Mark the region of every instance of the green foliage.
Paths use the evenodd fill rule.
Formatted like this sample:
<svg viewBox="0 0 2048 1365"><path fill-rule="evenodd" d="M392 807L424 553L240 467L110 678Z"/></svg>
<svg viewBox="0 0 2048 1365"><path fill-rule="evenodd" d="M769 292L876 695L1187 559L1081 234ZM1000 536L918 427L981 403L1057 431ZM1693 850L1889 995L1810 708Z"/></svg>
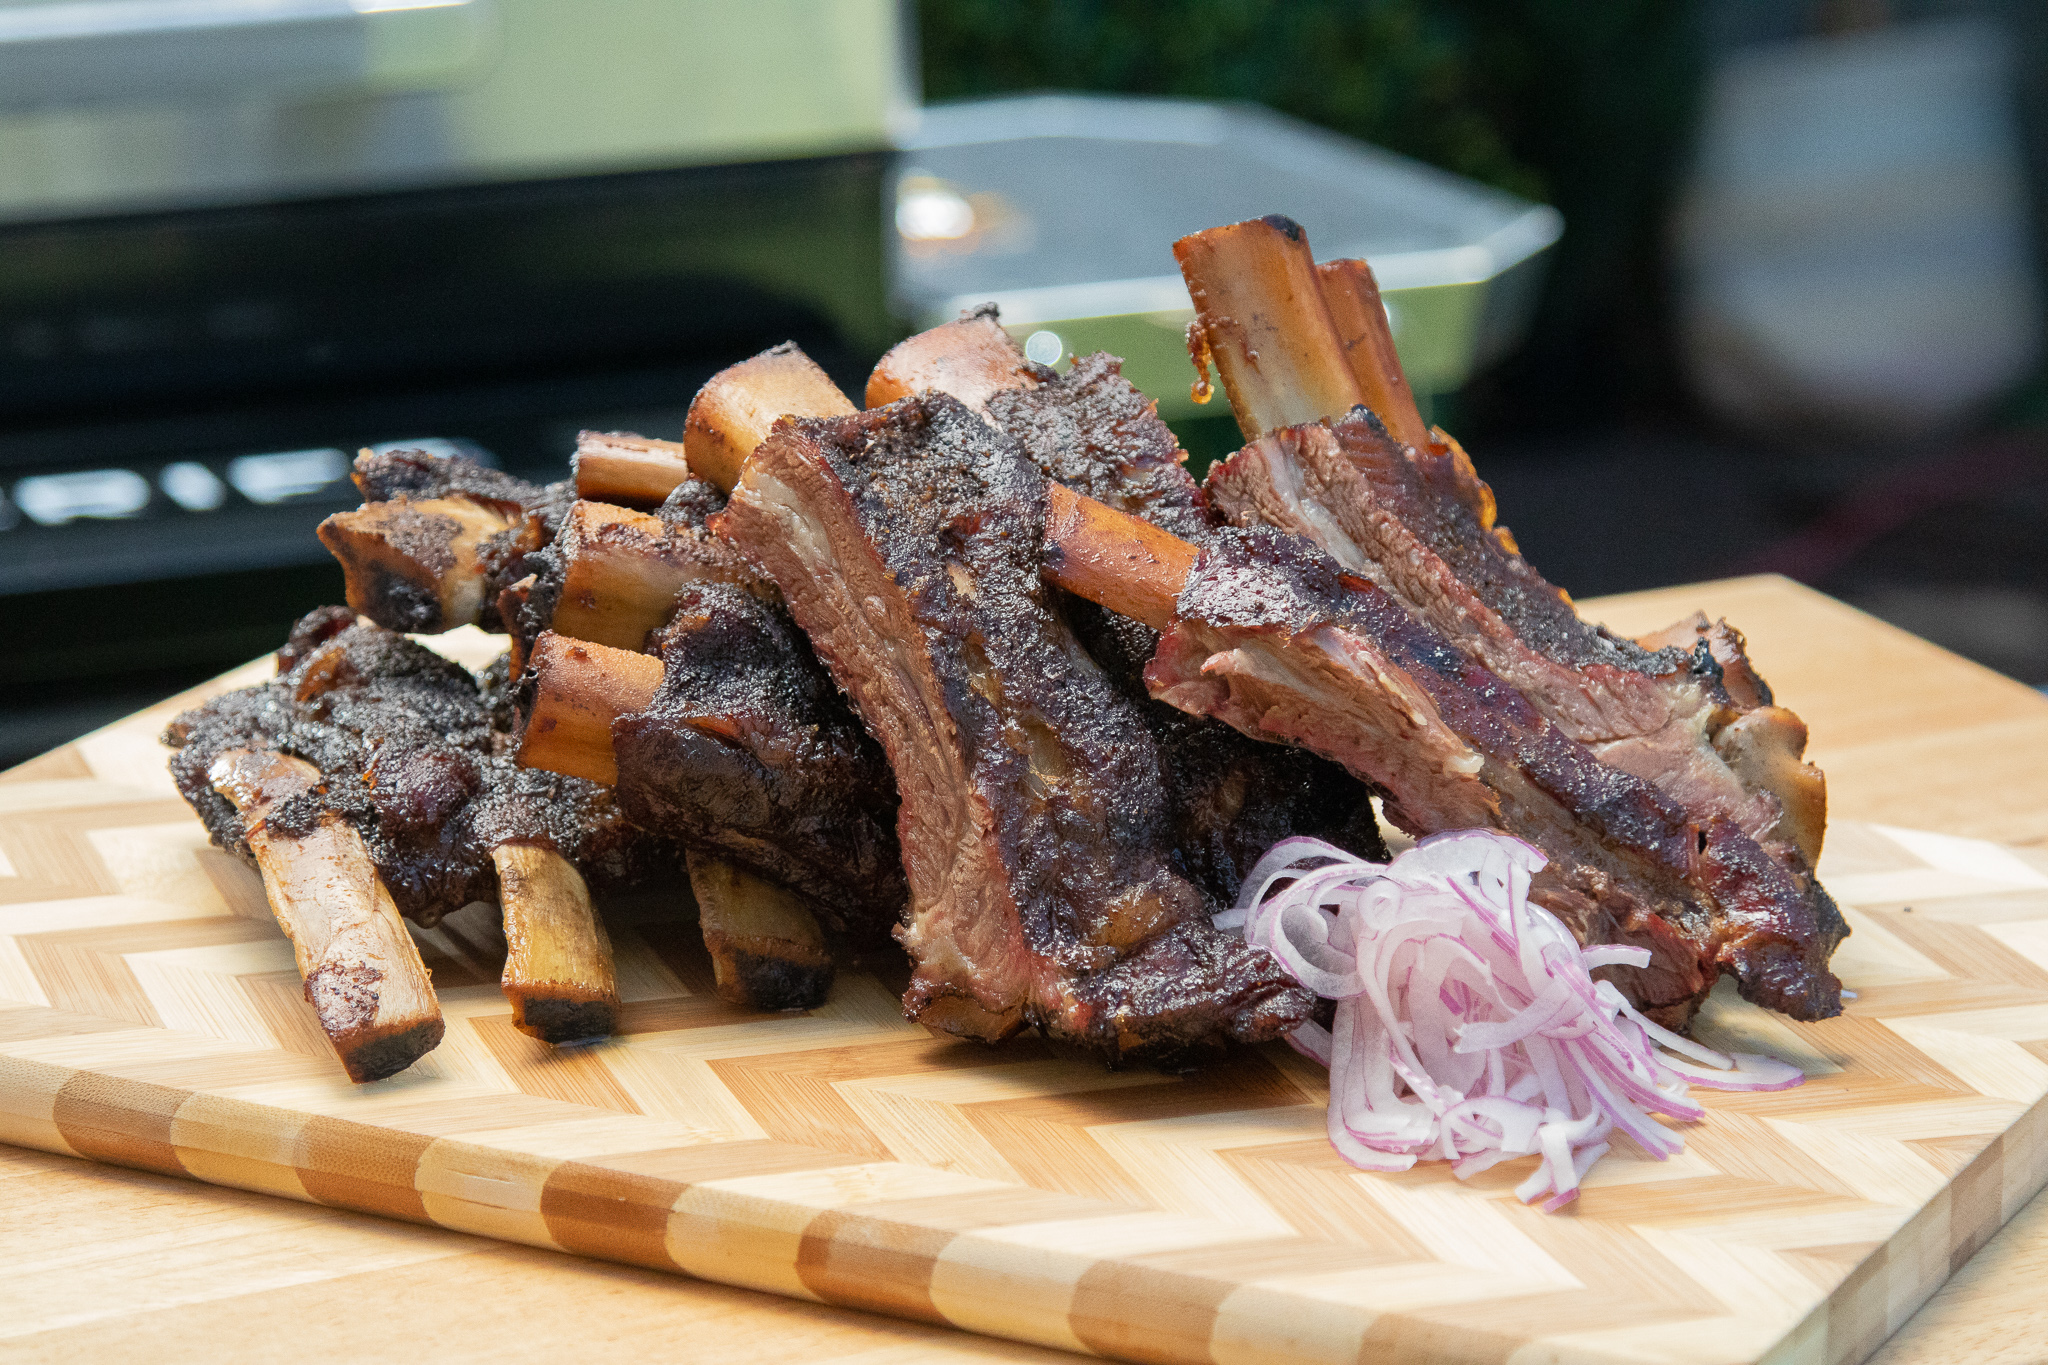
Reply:
<svg viewBox="0 0 2048 1365"><path fill-rule="evenodd" d="M1499 122L1480 97L1479 38L1468 14L1424 0L1193 0L1163 4L1132 0L924 0L920 18L927 100L941 100L1036 88L1068 88L1254 101L1534 198L1546 189L1540 174L1511 153Z"/></svg>

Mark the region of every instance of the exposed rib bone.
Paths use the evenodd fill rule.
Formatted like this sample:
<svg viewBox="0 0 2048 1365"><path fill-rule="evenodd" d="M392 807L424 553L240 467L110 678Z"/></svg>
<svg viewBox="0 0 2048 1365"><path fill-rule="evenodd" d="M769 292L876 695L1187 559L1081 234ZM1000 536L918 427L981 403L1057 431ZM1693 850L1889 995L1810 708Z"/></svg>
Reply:
<svg viewBox="0 0 2048 1365"><path fill-rule="evenodd" d="M1048 484L1045 577L1077 595L1160 630L1172 620L1174 600L1195 560L1196 547L1151 524L1075 493L1060 484Z"/></svg>
<svg viewBox="0 0 2048 1365"><path fill-rule="evenodd" d="M742 462L783 415L832 416L855 412L853 405L824 372L793 343L784 343L721 371L705 384L693 401L686 422L684 443L690 471L728 493L737 481Z"/></svg>
<svg viewBox="0 0 2048 1365"><path fill-rule="evenodd" d="M1301 226L1278 214L1185 236L1174 245L1210 354L1226 386L1234 413L1247 440L1255 440L1267 431L1344 412L1365 401L1324 298L1322 284Z"/></svg>
<svg viewBox="0 0 2048 1365"><path fill-rule="evenodd" d="M318 537L344 567L348 606L392 629L434 634L477 621L485 604L486 575L477 555L482 543L509 530L513 522L499 511L467 497L455 497L381 502L329 516L318 528Z"/></svg>
<svg viewBox="0 0 2048 1365"><path fill-rule="evenodd" d="M209 782L235 806L260 870L273 913L291 941L307 998L352 1081L376 1081L403 1070L438 1044L445 1030L441 1012L420 955L358 832L335 812L321 812L305 832L273 831L268 819L278 802L319 785L320 772L309 763L274 752L239 750L223 754L208 771Z"/></svg>
<svg viewBox="0 0 2048 1365"><path fill-rule="evenodd" d="M530 714L522 735L519 760L522 764L610 785L617 781L611 726L618 717L647 709L661 683L662 663L653 656L566 638L549 630L535 640L529 668L534 681Z"/></svg>
<svg viewBox="0 0 2048 1365"><path fill-rule="evenodd" d="M723 857L692 848L687 855L692 889L699 907L702 938L713 962L717 994L728 1002L763 1010L810 1009L826 1002L835 968L814 917L798 897L785 888L751 874Z"/></svg>
<svg viewBox="0 0 2048 1365"><path fill-rule="evenodd" d="M561 1044L606 1037L615 1031L619 1004L610 941L580 872L556 851L538 844L506 843L492 848L508 953L501 981L513 1009L513 1025L520 1031L548 1043Z"/></svg>
<svg viewBox="0 0 2048 1365"><path fill-rule="evenodd" d="M577 495L581 498L610 503L658 505L690 475L683 444L621 432L607 433L584 431L579 434L573 465Z"/></svg>
<svg viewBox="0 0 2048 1365"><path fill-rule="evenodd" d="M1026 359L999 322L994 307L985 306L951 323L936 327L900 342L886 354L871 375L864 395L867 407L876 408L923 390L946 392L977 411L985 412L988 398L998 391L1037 384L1041 372Z"/></svg>
<svg viewBox="0 0 2048 1365"><path fill-rule="evenodd" d="M702 566L685 546L671 542L668 528L658 517L599 502L579 501L573 505L555 541L565 574L550 626L560 635L623 649L640 650L648 633L666 623L685 584L703 576Z"/></svg>
<svg viewBox="0 0 2048 1365"><path fill-rule="evenodd" d="M1378 416L1397 440L1420 448L1431 439L1396 353L1387 311L1370 268L1364 260L1347 259L1327 262L1317 267L1323 297L1366 406Z"/></svg>

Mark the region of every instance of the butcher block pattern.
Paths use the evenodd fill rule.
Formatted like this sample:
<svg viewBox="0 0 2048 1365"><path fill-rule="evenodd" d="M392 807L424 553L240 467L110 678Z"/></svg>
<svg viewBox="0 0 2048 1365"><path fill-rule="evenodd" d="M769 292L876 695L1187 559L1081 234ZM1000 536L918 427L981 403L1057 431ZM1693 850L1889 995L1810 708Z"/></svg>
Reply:
<svg viewBox="0 0 2048 1365"><path fill-rule="evenodd" d="M1785 1094L1711 1095L1679 1158L1650 1162L1621 1140L1569 1212L1545 1216L1512 1199L1526 1160L1462 1184L1437 1165L1390 1177L1350 1170L1323 1140L1325 1077L1283 1047L1248 1052L1193 1076L1110 1071L1024 1041L998 1048L940 1041L900 1017L894 964L843 973L825 1010L761 1016L718 1001L686 905L654 896L606 907L625 1002L623 1037L557 1052L515 1033L496 983L504 946L480 905L419 936L450 1023L441 1048L402 1076L364 1088L347 1083L314 1021L255 874L213 848L169 785L154 736L179 704L170 703L0 777L0 1140L1111 1357L1143 1361L1718 1362L1861 1360L2042 1186L2048 1157L2048 859L1973 841L1846 823L1832 829L1822 871L1855 927L1836 964L1857 997L1837 1021L1799 1025L1717 994L1699 1032L1714 1044L1795 1059L1810 1079Z"/></svg>

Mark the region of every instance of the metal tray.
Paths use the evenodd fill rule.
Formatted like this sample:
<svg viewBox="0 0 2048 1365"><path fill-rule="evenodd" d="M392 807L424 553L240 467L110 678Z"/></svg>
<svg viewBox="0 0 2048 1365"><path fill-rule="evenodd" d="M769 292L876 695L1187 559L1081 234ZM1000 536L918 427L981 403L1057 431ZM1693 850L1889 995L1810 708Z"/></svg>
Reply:
<svg viewBox="0 0 2048 1365"><path fill-rule="evenodd" d="M1103 349L1125 357L1127 374L1170 418L1196 415L1182 333L1193 312L1169 249L1176 237L1225 222L1281 211L1307 227L1319 258L1363 256L1382 284L1403 363L1418 394L1448 392L1519 339L1533 306L1543 254L1564 229L1559 212L1257 107L1150 98L1047 94L930 107L901 147L892 253L892 300L905 318L924 328L988 300L1000 305L1004 322L1040 361Z"/></svg>

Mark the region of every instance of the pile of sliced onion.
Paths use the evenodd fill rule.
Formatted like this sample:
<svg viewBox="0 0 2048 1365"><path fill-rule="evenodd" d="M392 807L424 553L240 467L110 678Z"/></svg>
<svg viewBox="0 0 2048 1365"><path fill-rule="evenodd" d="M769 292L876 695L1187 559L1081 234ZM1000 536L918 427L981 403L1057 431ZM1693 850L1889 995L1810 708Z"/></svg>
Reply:
<svg viewBox="0 0 2048 1365"><path fill-rule="evenodd" d="M1218 928L1242 928L1248 942L1269 949L1303 985L1336 1003L1332 1029L1306 1023L1289 1038L1298 1050L1330 1068L1329 1136L1336 1150L1356 1167L1403 1171L1420 1159L1448 1159L1461 1179L1525 1154L1542 1158L1515 1194L1551 1211L1576 1197L1580 1182L1618 1129L1659 1160L1682 1149L1682 1138L1650 1116L1697 1121L1705 1112L1688 1097L1688 1082L1729 1090L1782 1090L1805 1079L1796 1067L1769 1057L1715 1052L1647 1020L1610 984L1589 975L1598 966L1647 966L1647 949L1614 945L1582 948L1562 922L1527 898L1531 880L1547 859L1528 843L1492 831L1470 830L1430 837L1385 865L1362 861L1318 839L1292 838L1275 845L1251 872L1237 907L1217 917Z"/></svg>

